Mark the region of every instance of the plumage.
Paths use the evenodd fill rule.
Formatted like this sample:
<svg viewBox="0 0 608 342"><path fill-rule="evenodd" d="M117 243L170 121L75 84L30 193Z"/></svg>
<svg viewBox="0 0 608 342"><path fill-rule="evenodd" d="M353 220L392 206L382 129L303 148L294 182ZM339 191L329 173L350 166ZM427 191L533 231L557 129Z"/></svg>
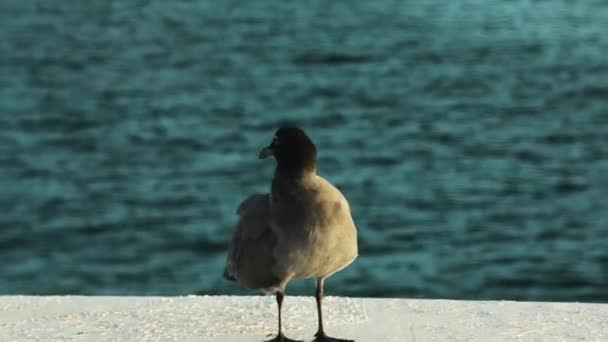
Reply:
<svg viewBox="0 0 608 342"><path fill-rule="evenodd" d="M319 330L316 341L337 341L326 336L323 331L321 315L321 299L323 295L323 280L327 277L349 265L357 256L357 234L348 203L342 193L327 180L316 174L316 147L304 132L296 127L280 128L275 135L272 144L260 152L260 159L273 155L278 162L272 181L270 194L257 194L251 196L241 203L237 211L239 217L235 233L229 248L225 275L250 288L276 292L279 306L279 332L275 341L289 341L282 334L280 327L280 310L285 287L290 280L300 278L317 278L317 302L319 313Z"/></svg>
<svg viewBox="0 0 608 342"><path fill-rule="evenodd" d="M271 224L273 231L279 242L275 248L275 255L279 261L274 266L276 273L286 277L301 278L326 277L345 267L357 257L356 230L351 215L348 203L342 194L331 184L322 177L315 175L311 175L296 182L290 182L279 176L275 176L272 183L271 216Z"/></svg>
<svg viewBox="0 0 608 342"><path fill-rule="evenodd" d="M239 218L236 231L229 249L228 260L226 269L228 276L233 278L249 288L271 290L278 285L280 279L272 273L271 267L274 263L273 249L277 246L277 239L270 227L270 196L266 194L256 194L249 197L239 205L237 212Z"/></svg>

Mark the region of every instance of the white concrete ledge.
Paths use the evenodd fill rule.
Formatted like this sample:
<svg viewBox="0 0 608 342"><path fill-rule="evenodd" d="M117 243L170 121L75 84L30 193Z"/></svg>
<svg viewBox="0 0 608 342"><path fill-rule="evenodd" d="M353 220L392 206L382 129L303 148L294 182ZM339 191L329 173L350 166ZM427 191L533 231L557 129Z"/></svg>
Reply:
<svg viewBox="0 0 608 342"><path fill-rule="evenodd" d="M263 341L276 331L276 309L273 297L190 296L186 297L160 297L0 296L0 341L239 341ZM359 342L400 341L608 341L608 304L512 302L349 298L328 297L324 302L326 330L330 336L354 339ZM286 336L310 342L316 329L316 311L313 297L287 297L284 304L284 323Z"/></svg>

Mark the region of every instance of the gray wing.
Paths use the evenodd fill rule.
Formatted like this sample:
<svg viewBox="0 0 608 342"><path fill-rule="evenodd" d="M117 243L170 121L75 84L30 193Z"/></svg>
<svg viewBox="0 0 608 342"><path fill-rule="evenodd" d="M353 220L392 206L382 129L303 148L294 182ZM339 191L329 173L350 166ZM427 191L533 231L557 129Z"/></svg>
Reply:
<svg viewBox="0 0 608 342"><path fill-rule="evenodd" d="M274 287L281 280L272 273L274 262L273 251L276 244L276 237L270 228L270 194L254 194L241 203L237 211L239 218L234 236L229 247L225 276L236 280L246 286L254 289Z"/></svg>

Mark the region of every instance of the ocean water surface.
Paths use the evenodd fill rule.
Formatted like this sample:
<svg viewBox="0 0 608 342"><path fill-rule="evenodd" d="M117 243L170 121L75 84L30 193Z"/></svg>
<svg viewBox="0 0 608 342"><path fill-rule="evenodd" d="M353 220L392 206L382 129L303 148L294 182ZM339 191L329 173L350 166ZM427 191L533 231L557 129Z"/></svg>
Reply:
<svg viewBox="0 0 608 342"><path fill-rule="evenodd" d="M268 191L274 162L256 159L259 149L268 144L276 127L287 122L298 124L312 136L319 148L319 173L336 184L349 199L359 233L360 255L356 262L327 281L327 294L361 296L586 301L608 302L608 22L608 3L601 1L466 0L462 1L212 1L2 1L0 8L0 294L180 295L253 293L221 278L227 248L236 220L235 207L250 193ZM312 294L312 281L289 284L288 293Z"/></svg>

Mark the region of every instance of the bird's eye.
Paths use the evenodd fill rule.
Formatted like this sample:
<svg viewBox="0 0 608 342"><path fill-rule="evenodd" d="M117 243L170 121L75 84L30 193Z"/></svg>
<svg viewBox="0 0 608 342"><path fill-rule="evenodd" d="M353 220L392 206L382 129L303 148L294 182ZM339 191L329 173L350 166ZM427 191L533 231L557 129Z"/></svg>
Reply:
<svg viewBox="0 0 608 342"><path fill-rule="evenodd" d="M277 137L276 134L273 138L272 144L276 145L277 144L279 143L278 135Z"/></svg>

